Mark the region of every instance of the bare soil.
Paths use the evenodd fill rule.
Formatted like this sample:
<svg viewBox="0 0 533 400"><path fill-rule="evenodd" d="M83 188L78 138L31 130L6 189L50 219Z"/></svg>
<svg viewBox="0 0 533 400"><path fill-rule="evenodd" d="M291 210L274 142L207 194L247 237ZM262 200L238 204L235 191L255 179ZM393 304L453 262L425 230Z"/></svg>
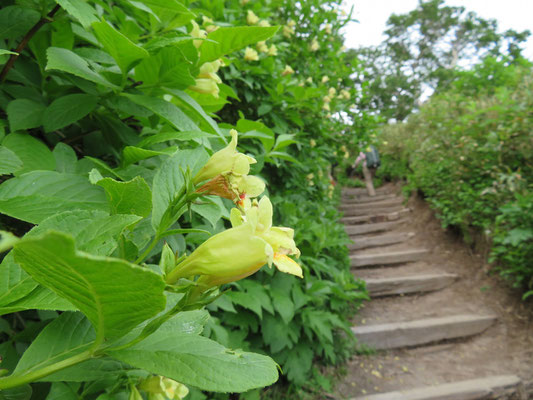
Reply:
<svg viewBox="0 0 533 400"><path fill-rule="evenodd" d="M510 288L502 279L491 273L484 256L475 253L455 234L442 228L434 213L422 199L413 194L406 205L413 210L405 222L390 232L414 232L415 236L402 244L357 251L358 254L372 254L395 250L405 250L415 248L427 248L431 253L420 262L378 268L354 270L354 274L361 278L391 277L433 272L455 273L461 276L457 282L442 290L425 294L381 298L367 302L353 321L354 326L395 322L463 314L496 315L499 321L483 333L472 337L422 347L378 352L374 354L353 356L346 368L346 375L341 379L336 388L335 397L341 399L367 394L414 388L496 375L518 375L526 382L533 381L533 307L521 301L520 293Z"/></svg>

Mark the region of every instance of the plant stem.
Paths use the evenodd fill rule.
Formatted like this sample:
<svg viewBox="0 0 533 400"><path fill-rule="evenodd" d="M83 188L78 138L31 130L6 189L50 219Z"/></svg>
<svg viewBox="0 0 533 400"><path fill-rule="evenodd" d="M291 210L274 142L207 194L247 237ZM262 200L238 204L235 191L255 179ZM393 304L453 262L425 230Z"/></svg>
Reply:
<svg viewBox="0 0 533 400"><path fill-rule="evenodd" d="M150 244L147 248L134 262L134 264L139 264L145 260L145 259L153 249L159 241L160 237L157 233L156 235Z"/></svg>
<svg viewBox="0 0 533 400"><path fill-rule="evenodd" d="M0 390L8 389L33 382L49 375L60 370L79 363L93 357L93 351L87 350L75 356L66 359L43 368L34 371L24 375L16 376L11 376L0 378Z"/></svg>
<svg viewBox="0 0 533 400"><path fill-rule="evenodd" d="M18 54L11 55L8 61L0 73L0 83L3 83L9 71L13 66L20 53L22 52L30 40L37 31L45 24L52 21L52 18L55 14L60 8L60 5L58 4L48 13L46 17L41 18L27 33L14 51Z"/></svg>

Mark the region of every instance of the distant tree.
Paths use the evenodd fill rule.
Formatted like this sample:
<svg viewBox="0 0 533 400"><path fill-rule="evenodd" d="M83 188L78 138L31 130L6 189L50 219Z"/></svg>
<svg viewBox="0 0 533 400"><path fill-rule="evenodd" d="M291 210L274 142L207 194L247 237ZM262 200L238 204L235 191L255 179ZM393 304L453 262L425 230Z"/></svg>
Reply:
<svg viewBox="0 0 533 400"><path fill-rule="evenodd" d="M513 29L498 33L498 22L493 19L483 19L473 12L467 12L464 7L446 6L444 0L420 0L417 8L408 13L399 15L393 13L388 19L384 42L376 47L359 49L357 53L365 71L364 75L358 78L368 80L371 96L367 106L376 107L384 117L402 120L417 106L423 90L435 90L447 87L454 78L454 70L459 67L464 67L475 63L487 56L498 58L504 57L512 63L521 57L521 45L530 35L529 31L518 32Z"/></svg>

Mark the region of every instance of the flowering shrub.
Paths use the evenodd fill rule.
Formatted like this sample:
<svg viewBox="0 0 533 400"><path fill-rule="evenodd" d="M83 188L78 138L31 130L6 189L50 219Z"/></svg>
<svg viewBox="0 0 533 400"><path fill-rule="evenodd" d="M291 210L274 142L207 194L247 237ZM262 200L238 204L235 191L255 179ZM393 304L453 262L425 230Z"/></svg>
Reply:
<svg viewBox="0 0 533 400"><path fill-rule="evenodd" d="M339 31L349 18L339 13L339 2L228 2L224 7L206 2L183 4L177 1L144 0L139 2L33 0L7 2L0 10L0 175L0 250L6 252L0 265L1 356L0 396L28 400L33 389L43 397L131 398L202 398L200 391L245 392L277 382L279 364L284 372L285 393L329 389L317 363L337 363L349 355L353 343L348 318L366 296L364 285L351 276L345 244L349 241L338 219L330 165L349 159L348 148L367 139L366 120L353 106L361 95L352 89L350 77L357 63L343 52ZM358 131L348 131L352 122Z"/></svg>

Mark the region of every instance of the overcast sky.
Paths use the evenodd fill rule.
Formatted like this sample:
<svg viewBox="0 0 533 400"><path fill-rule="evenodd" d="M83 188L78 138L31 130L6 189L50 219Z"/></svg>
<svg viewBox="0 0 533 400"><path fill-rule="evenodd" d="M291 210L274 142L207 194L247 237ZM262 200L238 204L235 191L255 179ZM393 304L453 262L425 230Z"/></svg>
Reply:
<svg viewBox="0 0 533 400"><path fill-rule="evenodd" d="M345 35L346 39L345 46L350 47L377 45L383 40L382 33L385 28L388 17L393 13L399 14L406 13L416 8L419 0L345 0L344 3L347 10L354 5L354 17L359 23L351 23L347 26ZM485 19L497 19L500 30L512 29L519 31L528 29L533 32L533 0L446 0L446 4L452 6L463 6L468 11L473 11ZM533 39L530 37L524 48L524 56L533 61Z"/></svg>

